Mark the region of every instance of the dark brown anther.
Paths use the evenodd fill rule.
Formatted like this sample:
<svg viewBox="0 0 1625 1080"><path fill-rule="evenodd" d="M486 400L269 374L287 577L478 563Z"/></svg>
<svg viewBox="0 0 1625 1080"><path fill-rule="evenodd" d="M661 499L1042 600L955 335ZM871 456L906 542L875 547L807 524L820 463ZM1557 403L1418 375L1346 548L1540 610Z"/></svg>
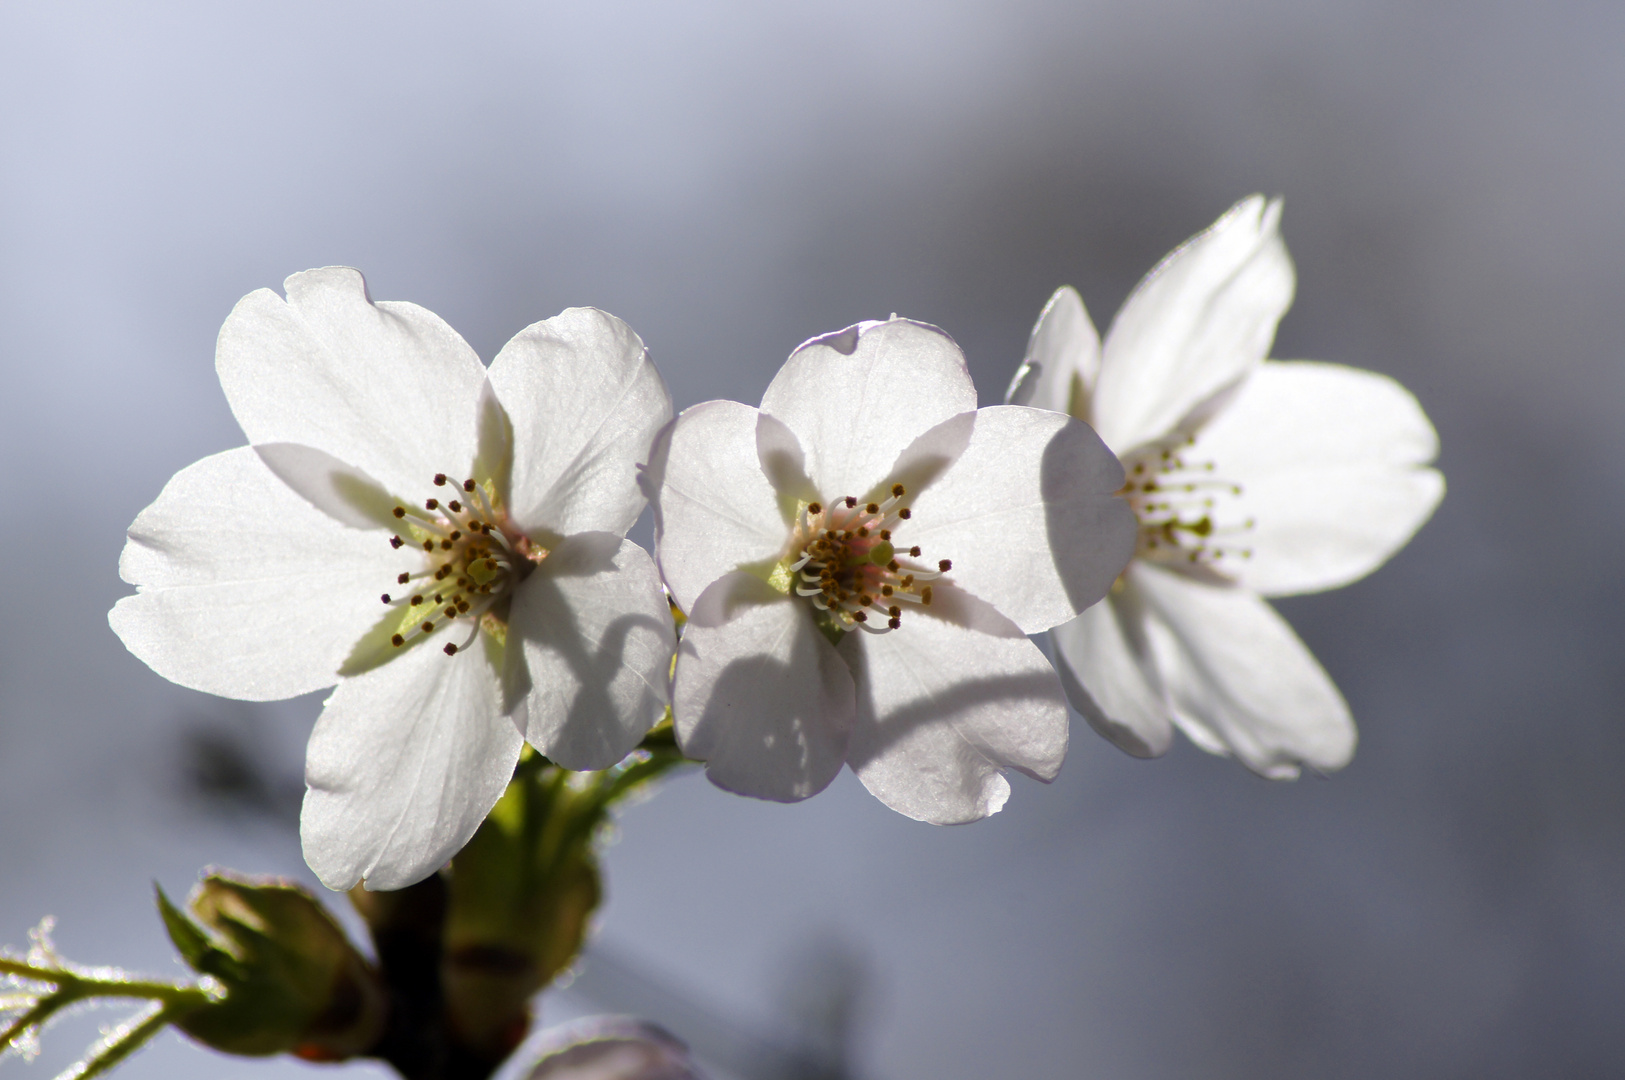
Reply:
<svg viewBox="0 0 1625 1080"><path fill-rule="evenodd" d="M432 621L425 621L422 625L422 631L426 634L431 633L434 627Z"/></svg>
<svg viewBox="0 0 1625 1080"><path fill-rule="evenodd" d="M392 636L392 646L399 647L404 645L404 637L397 633Z"/></svg>
<svg viewBox="0 0 1625 1080"><path fill-rule="evenodd" d="M889 571L896 572L900 569L900 565L895 559L890 561L886 564Z"/></svg>
<svg viewBox="0 0 1625 1080"><path fill-rule="evenodd" d="M888 597L894 594L894 589L890 584L882 586L881 591L882 596Z"/></svg>
<svg viewBox="0 0 1625 1080"><path fill-rule="evenodd" d="M460 502L454 499L447 503L449 509L454 512L461 512L462 506Z"/></svg>
<svg viewBox="0 0 1625 1080"><path fill-rule="evenodd" d="M862 537L866 537L869 535L869 531L867 527L860 527L857 531L857 536Z"/></svg>
<svg viewBox="0 0 1625 1080"><path fill-rule="evenodd" d="M857 504L856 498L851 496L846 496L844 501L847 508L854 508Z"/></svg>
<svg viewBox="0 0 1625 1080"><path fill-rule="evenodd" d="M822 513L821 503L813 502L807 508L808 513L815 515Z"/></svg>
<svg viewBox="0 0 1625 1080"><path fill-rule="evenodd" d="M952 562L948 559L941 559L938 564L940 572L946 573L952 569Z"/></svg>
<svg viewBox="0 0 1625 1080"><path fill-rule="evenodd" d="M429 510L433 510L437 509L439 505L438 500L431 498L425 501L425 508Z"/></svg>
<svg viewBox="0 0 1625 1080"><path fill-rule="evenodd" d="M444 539L440 541L440 546L442 550L451 550L453 546L451 539Z"/></svg>
<svg viewBox="0 0 1625 1080"><path fill-rule="evenodd" d="M399 549L405 544L402 538L397 535L396 536L392 536L390 541L392 548Z"/></svg>
<svg viewBox="0 0 1625 1080"><path fill-rule="evenodd" d="M907 508L904 508L898 511L898 515L900 519L907 520L911 518L911 509Z"/></svg>
<svg viewBox="0 0 1625 1080"><path fill-rule="evenodd" d="M406 516L406 512L404 508L400 506L396 506L393 510L393 515L398 519L402 519Z"/></svg>
<svg viewBox="0 0 1625 1080"><path fill-rule="evenodd" d="M867 617L866 613L862 611L858 611L853 614L854 619L859 622L867 622Z"/></svg>
<svg viewBox="0 0 1625 1080"><path fill-rule="evenodd" d="M890 541L892 535L890 529L882 529L879 535L883 541Z"/></svg>
<svg viewBox="0 0 1625 1080"><path fill-rule="evenodd" d="M453 530L449 537L451 541L458 541L462 536L461 530Z"/></svg>
<svg viewBox="0 0 1625 1080"><path fill-rule="evenodd" d="M865 508L867 513L874 514L879 512L879 508L878 504L872 502L867 504Z"/></svg>
<svg viewBox="0 0 1625 1080"><path fill-rule="evenodd" d="M381 595L381 600L383 604L387 605L391 602L391 598L389 594L386 593Z"/></svg>
<svg viewBox="0 0 1625 1080"><path fill-rule="evenodd" d="M455 655L459 648L454 644L449 643L444 646L444 651L447 656L451 656Z"/></svg>
<svg viewBox="0 0 1625 1080"><path fill-rule="evenodd" d="M435 542L431 539L424 540L423 546L425 551L433 551L435 547Z"/></svg>
<svg viewBox="0 0 1625 1080"><path fill-rule="evenodd" d="M894 618L899 618L901 613L901 608L895 605L888 608L888 614Z"/></svg>
<svg viewBox="0 0 1625 1080"><path fill-rule="evenodd" d="M905 493L905 487L899 483L898 484L894 484L891 490L894 497L901 498Z"/></svg>
<svg viewBox="0 0 1625 1080"><path fill-rule="evenodd" d="M865 607L870 606L873 602L873 598L865 593L860 593L859 598L859 605Z"/></svg>
<svg viewBox="0 0 1625 1080"><path fill-rule="evenodd" d="M900 618L894 616L888 620L888 627L895 630L900 628L901 622Z"/></svg>
<svg viewBox="0 0 1625 1080"><path fill-rule="evenodd" d="M410 579L411 574L404 572L397 576L397 582L400 584L406 584Z"/></svg>
<svg viewBox="0 0 1625 1080"><path fill-rule="evenodd" d="M468 479L463 482L463 489L467 492L473 492L475 487L475 483L473 479Z"/></svg>
<svg viewBox="0 0 1625 1080"><path fill-rule="evenodd" d="M436 473L433 479L434 486L443 486L447 481L446 475L442 473Z"/></svg>
<svg viewBox="0 0 1625 1080"><path fill-rule="evenodd" d="M932 589L930 586L926 586L921 592L921 599L923 604L928 605L931 603L932 597Z"/></svg>
<svg viewBox="0 0 1625 1080"><path fill-rule="evenodd" d="M922 549L918 546L910 547L909 553L911 557L919 557Z"/></svg>

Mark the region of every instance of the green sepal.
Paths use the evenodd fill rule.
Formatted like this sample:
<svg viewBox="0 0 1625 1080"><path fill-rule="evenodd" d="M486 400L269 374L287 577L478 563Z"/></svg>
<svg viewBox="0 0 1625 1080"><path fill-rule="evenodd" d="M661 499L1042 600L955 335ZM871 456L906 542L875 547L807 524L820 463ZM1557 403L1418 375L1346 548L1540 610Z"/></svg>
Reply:
<svg viewBox="0 0 1625 1080"><path fill-rule="evenodd" d="M196 972L216 977L228 983L245 981L248 976L246 969L230 954L216 946L207 934L171 902L160 886L155 882L156 901L161 918L172 942L188 965Z"/></svg>

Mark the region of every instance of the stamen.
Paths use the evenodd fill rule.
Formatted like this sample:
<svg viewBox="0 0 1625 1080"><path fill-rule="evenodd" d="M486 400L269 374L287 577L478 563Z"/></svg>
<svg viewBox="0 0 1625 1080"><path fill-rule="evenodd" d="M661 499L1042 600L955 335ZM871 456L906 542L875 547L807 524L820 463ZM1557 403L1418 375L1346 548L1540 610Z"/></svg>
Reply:
<svg viewBox="0 0 1625 1080"><path fill-rule="evenodd" d="M1189 462L1177 448L1166 448L1126 464L1132 479L1121 490L1140 520L1138 554L1156 561L1196 565L1217 563L1225 559L1251 558L1251 549L1234 545L1230 538L1256 527L1251 519L1236 523L1226 515L1227 499L1241 495L1241 487L1215 476L1215 462ZM1195 441L1187 439L1183 446L1190 446Z"/></svg>
<svg viewBox="0 0 1625 1080"><path fill-rule="evenodd" d="M903 604L930 604L930 591L916 583L937 579L953 567L950 559L937 560L935 569L899 561L921 557L919 545L902 551L892 547L892 527L911 516L911 509L898 505L906 493L902 484L894 484L886 500L859 502L855 496L843 496L830 510L817 502L809 502L796 517L795 534L800 542L781 566L794 577L791 584L795 594L810 601L816 610L827 614L837 630L860 628L876 634L900 628ZM869 619L869 611L878 612L878 618Z"/></svg>
<svg viewBox="0 0 1625 1080"><path fill-rule="evenodd" d="M462 643L443 646L448 656L468 647L477 635L481 620L496 604L505 602L532 563L546 556L545 550L531 548L526 537L509 538L503 527L504 519L472 478L459 483L469 496L466 503L455 498L442 504L436 497L425 500L421 509L403 503L394 507L394 516L420 532L412 541L414 548L421 541L428 565L396 574L396 583L403 586L415 580L455 583L455 590L407 595L381 594L381 600L389 606L410 606L422 621L391 635L391 643L399 648L433 632L440 626L466 617L472 623L469 637ZM436 487L458 484L439 472L433 478ZM391 547L400 551L408 540L398 535L391 537Z"/></svg>

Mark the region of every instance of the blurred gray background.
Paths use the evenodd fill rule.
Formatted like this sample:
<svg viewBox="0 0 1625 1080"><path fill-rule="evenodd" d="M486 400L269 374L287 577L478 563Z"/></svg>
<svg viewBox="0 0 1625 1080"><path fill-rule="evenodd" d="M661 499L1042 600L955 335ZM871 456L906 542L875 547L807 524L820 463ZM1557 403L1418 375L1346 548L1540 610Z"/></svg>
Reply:
<svg viewBox="0 0 1625 1080"><path fill-rule="evenodd" d="M688 774L623 817L594 964L542 1004L552 1019L595 1008L650 1010L713 1053L821 1040L866 1078L1616 1077L1625 1072L1625 422L1625 9L1618 4L1345 2L665 3L8 3L0 5L0 362L5 509L0 637L0 940L15 945L49 911L70 957L175 972L149 898L153 878L180 894L208 862L306 877L294 832L303 742L319 700L251 707L173 688L128 655L106 626L124 528L177 468L242 441L212 374L213 337L237 297L312 265L358 265L378 298L414 300L443 315L488 359L513 332L570 304L595 304L625 317L650 344L680 407L720 395L754 403L789 349L807 337L894 311L943 325L965 346L985 404L998 399L1050 290L1075 283L1101 324L1154 260L1252 190L1280 195L1301 285L1274 354L1347 362L1395 374L1417 393L1439 427L1450 494L1414 543L1371 580L1282 606L1346 692L1362 728L1359 755L1341 775L1273 785L1182 743L1162 762L1131 761L1077 725L1070 762L1051 788L1019 779L1005 812L977 826L938 830L891 814L846 775L818 799L791 808L736 799ZM218 1058L168 1035L124 1070L125 1077L292 1078L314 1066ZM0 1065L7 1076L53 1076L113 1015L96 1013L49 1034L41 1061Z"/></svg>

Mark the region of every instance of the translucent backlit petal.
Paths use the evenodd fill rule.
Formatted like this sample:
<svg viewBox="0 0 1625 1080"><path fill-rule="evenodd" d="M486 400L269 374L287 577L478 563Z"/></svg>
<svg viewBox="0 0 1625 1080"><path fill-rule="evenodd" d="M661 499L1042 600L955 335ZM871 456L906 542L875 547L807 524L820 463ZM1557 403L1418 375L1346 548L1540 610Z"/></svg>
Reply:
<svg viewBox="0 0 1625 1080"><path fill-rule="evenodd" d="M764 394L761 409L789 426L806 452L806 472L824 498L865 497L888 479L887 471L915 438L946 419L976 408L976 396L961 350L942 330L902 318L880 323L864 324L807 342L791 354Z"/></svg>
<svg viewBox="0 0 1625 1080"><path fill-rule="evenodd" d="M342 682L328 699L307 747L306 792L300 831L307 862L327 887L343 891L364 880L371 889L399 889L420 880L442 867L471 837L509 782L523 740L513 721L503 713L501 687L488 635L476 646L450 657L435 648L414 648L392 662Z"/></svg>
<svg viewBox="0 0 1625 1080"><path fill-rule="evenodd" d="M637 484L637 467L647 461L652 438L671 417L670 395L639 337L620 319L594 308L573 308L529 327L509 341L490 365L490 383L512 422L514 448L509 512L525 530L543 530L560 536L589 531L626 532L643 508L644 497Z"/></svg>
<svg viewBox="0 0 1625 1080"><path fill-rule="evenodd" d="M1266 363L1244 384L1237 395L1200 433L1189 455L1213 463L1216 475L1241 487L1240 496L1224 508L1232 520L1250 523L1234 540L1249 556L1225 563L1224 572L1266 596L1340 587L1371 572L1405 544L1436 507L1443 494L1443 476L1427 466L1438 452L1437 435L1414 396L1393 380L1377 373L1331 364L1295 361Z"/></svg>
<svg viewBox="0 0 1625 1080"><path fill-rule="evenodd" d="M194 689L246 700L277 700L332 685L347 654L382 611L379 598L395 570L385 532L352 528L319 511L275 476L251 447L242 447L208 457L179 472L131 525L119 573L139 591L118 601L108 620L130 651L167 679Z"/></svg>
<svg viewBox="0 0 1625 1080"><path fill-rule="evenodd" d="M846 665L814 625L808 605L780 594L752 575L734 572L711 585L694 606L680 642L673 692L673 709L680 744L687 755L705 760L708 777L722 788L746 795L780 801L802 800L822 790L841 769L845 756L854 708L852 679Z"/></svg>
<svg viewBox="0 0 1625 1080"><path fill-rule="evenodd" d="M219 335L215 365L230 406L251 443L294 443L314 447L366 472L390 491L411 496L437 472L465 473L474 457L475 406L485 369L469 346L440 317L412 303L370 301L360 272L348 268L331 267L298 273L285 281L286 299L265 288L245 296L230 313Z"/></svg>
<svg viewBox="0 0 1625 1080"><path fill-rule="evenodd" d="M987 604L951 588L941 590L929 616L911 613L900 629L884 634L848 633L839 649L850 664L857 681L857 718L848 755L851 767L870 792L893 809L912 818L938 824L957 824L981 819L1001 810L1010 790L1002 771L1010 767L1046 782L1057 776L1068 746L1068 722L1062 688L1046 657L1008 620L997 615Z"/></svg>
<svg viewBox="0 0 1625 1080"><path fill-rule="evenodd" d="M1236 205L1209 228L1174 251L1141 282L1114 320L1105 339L1090 419L1112 450L1122 454L1174 432L1211 397L1238 381L1266 357L1278 322L1291 303L1295 281L1292 264L1277 230L1281 203L1254 196Z"/></svg>
<svg viewBox="0 0 1625 1080"><path fill-rule="evenodd" d="M778 557L789 533L775 492L762 470L758 454L757 410L732 401L712 401L687 409L656 440L645 481L655 511L658 560L664 582L686 612L710 584L740 565Z"/></svg>
<svg viewBox="0 0 1625 1080"><path fill-rule="evenodd" d="M661 717L668 703L668 678L676 644L673 623L652 558L640 547L611 533L588 533L569 537L532 572L514 597L509 625L510 660L522 658L527 678L527 740L563 768L584 770L608 768L623 758Z"/></svg>
<svg viewBox="0 0 1625 1080"><path fill-rule="evenodd" d="M914 500L909 526L898 530L899 543L920 544L928 560L947 558L952 562L950 580L990 603L1030 634L1068 620L1101 597L1133 554L1137 525L1130 507L1114 494L1123 484L1122 466L1088 426L1057 413L1011 405L978 410L968 445L949 468Z"/></svg>
<svg viewBox="0 0 1625 1080"><path fill-rule="evenodd" d="M1155 567L1137 565L1132 573L1146 600L1149 636L1160 673L1175 708L1175 719L1200 746L1229 752L1259 774L1274 778L1295 778L1302 763L1324 771L1339 769L1351 759L1357 738L1347 705L1326 673L1288 624L1265 601L1246 589L1205 583Z"/></svg>
<svg viewBox="0 0 1625 1080"><path fill-rule="evenodd" d="M1086 420L1090 415L1090 397L1098 375L1100 362L1100 340L1077 291L1068 286L1057 290L1046 304L1031 333L1023 363L1016 373L1006 394L1006 403L1063 412Z"/></svg>

